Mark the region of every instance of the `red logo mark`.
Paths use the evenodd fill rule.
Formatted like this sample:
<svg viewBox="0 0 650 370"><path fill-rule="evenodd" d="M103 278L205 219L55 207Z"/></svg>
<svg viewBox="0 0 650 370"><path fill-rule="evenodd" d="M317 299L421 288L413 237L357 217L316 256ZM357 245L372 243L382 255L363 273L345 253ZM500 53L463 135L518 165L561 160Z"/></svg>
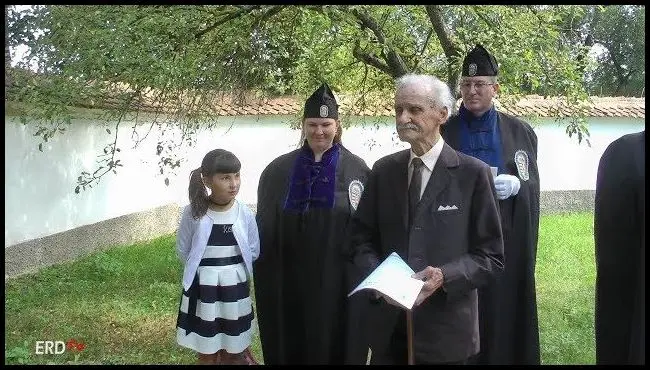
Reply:
<svg viewBox="0 0 650 370"><path fill-rule="evenodd" d="M69 339L66 343L66 349L69 350L83 351L85 348L85 344L82 342L78 342L74 339Z"/></svg>

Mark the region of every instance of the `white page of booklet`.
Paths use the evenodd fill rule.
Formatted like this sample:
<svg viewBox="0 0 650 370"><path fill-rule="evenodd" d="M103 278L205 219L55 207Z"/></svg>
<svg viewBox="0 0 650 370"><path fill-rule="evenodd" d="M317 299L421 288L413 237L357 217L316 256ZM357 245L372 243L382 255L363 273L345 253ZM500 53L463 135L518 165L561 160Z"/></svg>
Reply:
<svg viewBox="0 0 650 370"><path fill-rule="evenodd" d="M363 289L370 289L378 291L397 302L405 308L410 310L413 306L425 282L411 277L415 273L402 258L394 251L367 277L353 290L347 295L349 296Z"/></svg>

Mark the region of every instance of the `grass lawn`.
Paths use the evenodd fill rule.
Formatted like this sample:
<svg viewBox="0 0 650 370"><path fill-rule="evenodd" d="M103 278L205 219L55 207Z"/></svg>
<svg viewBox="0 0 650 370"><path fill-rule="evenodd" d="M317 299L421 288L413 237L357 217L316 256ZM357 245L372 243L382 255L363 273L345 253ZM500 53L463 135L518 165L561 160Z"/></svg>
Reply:
<svg viewBox="0 0 650 370"><path fill-rule="evenodd" d="M176 345L175 325L180 293L181 266L175 254L174 234L143 243L117 247L65 264L46 268L35 274L27 275L5 281L5 364L196 364L196 353ZM593 304L595 273L593 250L593 213L541 217L537 264L537 283L542 364L595 364L593 323ZM70 350L61 355L35 355L36 341L52 340L66 342L71 339L86 345L82 351ZM262 361L259 337L255 336L252 352Z"/></svg>
<svg viewBox="0 0 650 370"><path fill-rule="evenodd" d="M536 284L540 333L541 356L542 364L595 364L594 309L595 273L595 265L593 231L593 212L567 215L546 216L541 218L539 236L536 270Z"/></svg>

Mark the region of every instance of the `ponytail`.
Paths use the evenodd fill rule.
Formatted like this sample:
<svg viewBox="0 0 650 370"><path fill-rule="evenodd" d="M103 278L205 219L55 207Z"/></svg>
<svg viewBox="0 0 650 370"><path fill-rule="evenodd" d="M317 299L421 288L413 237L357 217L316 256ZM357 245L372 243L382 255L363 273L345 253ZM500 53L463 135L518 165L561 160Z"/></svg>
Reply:
<svg viewBox="0 0 650 370"><path fill-rule="evenodd" d="M192 214L194 219L198 219L205 215L209 206L208 201L208 195L204 184L201 177L201 167L191 171L188 191L189 195L189 199L192 210Z"/></svg>

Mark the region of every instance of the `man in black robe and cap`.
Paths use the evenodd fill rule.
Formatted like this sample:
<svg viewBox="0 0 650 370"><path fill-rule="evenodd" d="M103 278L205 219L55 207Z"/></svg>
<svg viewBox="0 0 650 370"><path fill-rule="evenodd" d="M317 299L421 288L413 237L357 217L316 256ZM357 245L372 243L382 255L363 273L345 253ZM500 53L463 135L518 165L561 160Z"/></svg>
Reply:
<svg viewBox="0 0 650 370"><path fill-rule="evenodd" d="M529 124L515 117L496 110L493 101L499 90L497 78L498 68L497 59L479 44L463 60L460 88L462 103L457 114L451 117L441 130L444 140L454 149L482 160L492 167L495 176L494 183L499 204L504 243L505 257L504 270L495 275L494 281L479 290L480 353L471 363L497 365L522 364L540 364L539 335L535 285L535 268L538 237L540 191L539 174L537 166L537 136Z"/></svg>
<svg viewBox="0 0 650 370"><path fill-rule="evenodd" d="M258 322L265 364L343 364L350 351L360 353L364 360L368 346L358 337L348 338L349 333L365 333L360 328L350 329L351 321L358 325L361 312L355 310L356 320L349 318L350 306L346 295L351 289L348 281L349 263L347 257L346 234L351 217L358 204L369 170L364 161L341 145L341 126L338 114L338 105L328 85L324 84L305 101L302 130L304 139L302 147L275 159L262 172L258 187L257 219L260 236L260 255L254 265L254 283Z"/></svg>
<svg viewBox="0 0 650 370"><path fill-rule="evenodd" d="M645 365L645 131L637 133L625 135L611 143L605 151L600 160L597 176L594 221L596 269L595 319L596 359L597 365Z"/></svg>

